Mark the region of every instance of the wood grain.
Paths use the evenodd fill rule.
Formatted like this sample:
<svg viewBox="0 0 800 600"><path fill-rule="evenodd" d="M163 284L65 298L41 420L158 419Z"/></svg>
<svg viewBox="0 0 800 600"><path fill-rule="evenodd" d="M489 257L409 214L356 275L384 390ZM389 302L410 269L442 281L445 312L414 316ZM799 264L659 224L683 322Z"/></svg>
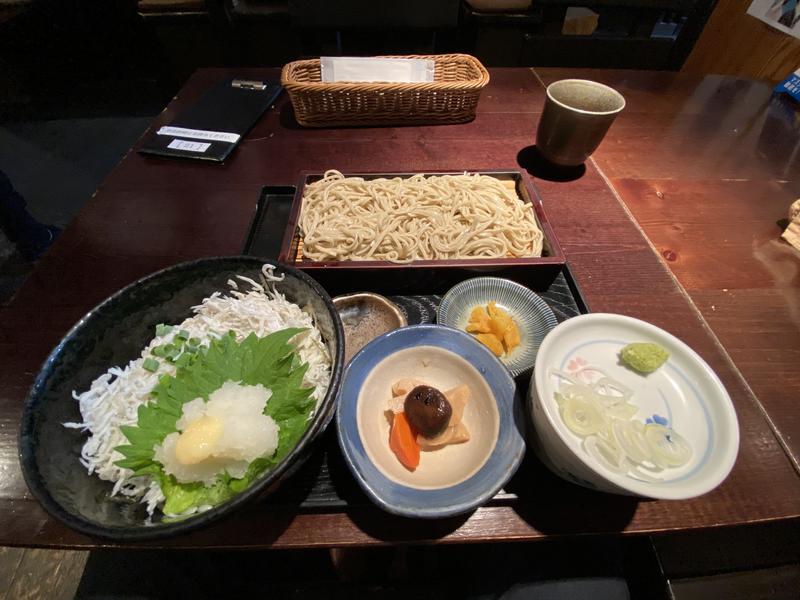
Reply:
<svg viewBox="0 0 800 600"><path fill-rule="evenodd" d="M778 238L783 228L778 223L787 216L789 206L800 194L800 181L750 180L725 181L614 179L613 184L659 253L687 289L783 288L796 291L800 283L800 253Z"/></svg>
<svg viewBox="0 0 800 600"><path fill-rule="evenodd" d="M800 414L796 406L796 399L800 398L800 378L796 375L800 361L800 291L795 287L781 290L695 290L691 292L693 299L762 404L780 439L789 451L796 465L800 456Z"/></svg>
<svg viewBox="0 0 800 600"><path fill-rule="evenodd" d="M0 600L6 600L10 598L8 594L13 578L18 566L22 560L25 549L21 548L0 547Z"/></svg>
<svg viewBox="0 0 800 600"><path fill-rule="evenodd" d="M629 113L624 113L596 156L602 169L612 168L627 208L591 163L567 181L536 179L543 203L572 270L593 310L627 314L653 322L685 340L714 368L730 393L739 419L742 439L738 460L727 482L706 496L682 502L639 501L587 491L559 480L532 458L538 490L512 505L482 508L463 518L436 522L399 520L376 509L298 513L261 502L210 528L195 534L148 545L175 547L298 547L525 540L591 534L684 531L800 517L800 481L758 402L703 318L629 214L634 198L641 198L645 231L673 246L678 240L658 237L659 224L675 220L689 228L698 203L724 189L712 187L744 165L749 145L718 161L694 148L702 142L723 150L724 130L701 126L713 106L708 95L724 98L734 112L741 96L763 100L763 85L717 78L710 84L695 76L621 72L596 74L617 84L631 100ZM228 164L222 167L146 159L133 152L122 161L31 276L12 302L0 312L0 544L88 548L114 546L73 532L48 517L27 492L16 459L16 428L23 399L43 359L63 334L86 310L119 287L166 265L201 256L233 254L241 250L262 184L295 183L301 170L406 171L523 168L548 177L527 160L545 91L530 69L494 70L474 122L458 126L320 130L302 130L293 123L287 98L283 96L253 130ZM229 70L198 71L153 126L162 125ZM701 176L709 187L666 189L667 197L687 197L668 217L660 218L652 186ZM772 188L755 186L748 191L761 195L750 209L737 206L749 189L737 188L732 216L753 215L766 228L768 219L760 213ZM771 155L747 172L766 179L783 169ZM706 264L699 259L685 270L699 282ZM684 255L695 256L699 233L678 249ZM276 72L243 69L239 76L265 77ZM775 406L790 406L789 392L777 392ZM580 72L545 69L542 79ZM788 180L775 179L775 190L793 190ZM679 129L661 138L646 131L667 132L674 121ZM638 171L659 175L643 181ZM768 362L759 362L765 373L773 373ZM769 327L781 327L782 317L778 315ZM664 171L657 170L654 159L663 160ZM712 216L712 208L699 210L701 215Z"/></svg>
<svg viewBox="0 0 800 600"><path fill-rule="evenodd" d="M753 0L726 0L717 4L700 37L682 68L683 72L698 73L721 73L769 80L779 82L800 65L800 41L745 13Z"/></svg>
<svg viewBox="0 0 800 600"><path fill-rule="evenodd" d="M536 69L544 85L577 74L617 88L626 99L626 107L614 123L593 158L608 177L616 179L677 179L730 180L751 179L795 180L800 169L800 131L794 122L796 111L794 103L784 96L772 96L772 85L762 82L725 76L600 70Z"/></svg>
<svg viewBox="0 0 800 600"><path fill-rule="evenodd" d="M800 253L778 238L791 201L800 197L800 127L796 119L796 107L784 97L772 97L769 85L730 77L621 72L596 70L589 75L620 90L630 102L593 158L601 168L662 259L689 295L754 391L772 426L800 471L800 423L792 398L800 398L800 390L792 373L800 355ZM537 70L545 84L566 75L563 70ZM657 89L660 101L652 100Z"/></svg>
<svg viewBox="0 0 800 600"><path fill-rule="evenodd" d="M6 597L10 600L40 600L46 598L50 600L71 600L75 596L88 556L88 552L57 550L25 549L9 586Z"/></svg>

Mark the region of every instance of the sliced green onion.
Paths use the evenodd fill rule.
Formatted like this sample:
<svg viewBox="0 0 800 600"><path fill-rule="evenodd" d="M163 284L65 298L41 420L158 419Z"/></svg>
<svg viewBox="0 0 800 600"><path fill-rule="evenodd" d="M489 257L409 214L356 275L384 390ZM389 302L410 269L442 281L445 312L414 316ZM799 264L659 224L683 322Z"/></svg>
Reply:
<svg viewBox="0 0 800 600"><path fill-rule="evenodd" d="M617 474L626 475L645 481L663 481L659 474L665 469L682 467L692 459L693 453L690 443L674 430L659 421L662 417L655 415L645 423L635 419L640 410L633 399L633 392L595 367L585 366L576 371L567 372L551 370L549 374L560 382L554 396L563 423L572 432L583 439L583 449L595 462Z"/></svg>
<svg viewBox="0 0 800 600"><path fill-rule="evenodd" d="M158 324L156 327L156 336L158 337L165 336L172 332L174 326L162 324Z"/></svg>
<svg viewBox="0 0 800 600"><path fill-rule="evenodd" d="M190 335L188 331L184 329L181 329L176 335L177 338L184 341L188 340L190 337Z"/></svg>
<svg viewBox="0 0 800 600"><path fill-rule="evenodd" d="M627 456L635 463L643 463L650 459L652 453L644 436L645 427L641 422L637 421L618 419L614 419L612 425L612 430L614 438L618 445Z"/></svg>
<svg viewBox="0 0 800 600"><path fill-rule="evenodd" d="M650 460L659 467L677 467L687 463L692 457L692 448L685 439L672 429L655 423L644 425L644 437L651 450Z"/></svg>
<svg viewBox="0 0 800 600"><path fill-rule="evenodd" d="M192 337L188 339L188 344L193 347L199 346L199 345L201 341L200 339L195 337Z"/></svg>
<svg viewBox="0 0 800 600"><path fill-rule="evenodd" d="M159 362L152 358L148 357L143 361L142 366L144 369L150 372L156 372L159 367Z"/></svg>
<svg viewBox="0 0 800 600"><path fill-rule="evenodd" d="M560 411L563 421L570 430L580 436L586 436L597 433L604 427L605 421L602 414L596 405L589 401L577 398L568 398L560 407Z"/></svg>
<svg viewBox="0 0 800 600"><path fill-rule="evenodd" d="M174 362L174 364L179 367L184 367L188 365L191 360L192 356L186 353L182 353Z"/></svg>
<svg viewBox="0 0 800 600"><path fill-rule="evenodd" d="M165 355L164 348L163 344L158 346L154 347L151 352L154 356L160 357L164 357Z"/></svg>

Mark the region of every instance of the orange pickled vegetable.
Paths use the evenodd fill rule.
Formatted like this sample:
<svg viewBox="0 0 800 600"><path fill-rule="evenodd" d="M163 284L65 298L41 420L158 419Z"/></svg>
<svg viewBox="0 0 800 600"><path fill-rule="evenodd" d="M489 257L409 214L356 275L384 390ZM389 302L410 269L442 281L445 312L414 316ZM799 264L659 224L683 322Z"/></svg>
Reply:
<svg viewBox="0 0 800 600"><path fill-rule="evenodd" d="M485 345L498 357L503 355L504 351L503 346L501 342L494 334L488 333L480 333L476 336L479 341Z"/></svg>
<svg viewBox="0 0 800 600"><path fill-rule="evenodd" d="M512 317L502 309L496 306L495 301L490 301L485 309L482 305L474 307L470 315L466 329L469 333L476 334L477 339L492 350L495 355L499 356L510 353L520 344L520 334L517 326Z"/></svg>
<svg viewBox="0 0 800 600"><path fill-rule="evenodd" d="M507 352L510 352L520 344L520 334L516 325L512 320L510 327L505 331L503 341Z"/></svg>
<svg viewBox="0 0 800 600"><path fill-rule="evenodd" d="M486 311L482 306L476 306L471 313L467 327L467 331L473 333L491 333L491 328L489 316Z"/></svg>
<svg viewBox="0 0 800 600"><path fill-rule="evenodd" d="M391 429L389 442L390 448L395 454L400 462L408 469L412 471L419 465L420 457L420 447L416 440L416 435L406 417L405 413L401 412L395 414L393 420Z"/></svg>

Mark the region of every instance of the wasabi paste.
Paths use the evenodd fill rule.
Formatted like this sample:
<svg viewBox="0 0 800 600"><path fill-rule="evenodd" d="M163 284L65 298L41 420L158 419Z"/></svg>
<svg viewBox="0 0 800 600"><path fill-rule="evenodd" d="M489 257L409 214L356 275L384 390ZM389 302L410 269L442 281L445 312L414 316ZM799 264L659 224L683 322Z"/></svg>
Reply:
<svg viewBox="0 0 800 600"><path fill-rule="evenodd" d="M620 352L620 359L624 365L634 370L644 374L648 374L654 372L667 361L669 354L666 349L659 345L654 343L631 343L622 348Z"/></svg>

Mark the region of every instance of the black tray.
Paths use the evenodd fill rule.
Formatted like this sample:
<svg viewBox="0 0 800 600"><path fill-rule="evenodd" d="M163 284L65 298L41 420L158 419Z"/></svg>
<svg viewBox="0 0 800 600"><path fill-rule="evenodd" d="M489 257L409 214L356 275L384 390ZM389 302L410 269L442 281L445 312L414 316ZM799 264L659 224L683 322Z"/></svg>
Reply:
<svg viewBox="0 0 800 600"><path fill-rule="evenodd" d="M321 440L318 448L296 474L292 476L287 485L268 498L267 504L277 506L294 506L303 509L343 509L354 506L372 504L356 482L344 461L337 442L335 430L332 426ZM589 311L568 268L565 264L556 268L496 269L484 273L474 272L470 276L490 275L510 278L529 287L544 299L553 311L559 322ZM244 247L245 254L274 259L278 256L295 192L295 186L267 186L262 189L256 213ZM331 296L362 291L371 291L383 293L396 303L406 315L409 324L428 323L435 321L436 308L445 289L425 289L433 293L411 295L392 293L392 283L390 279L371 281L367 290L355 279L342 270L340 275L332 276L322 283ZM525 482L536 480L530 470L538 471L542 468L529 452L517 473L505 488L492 499L489 504L504 504L515 501L518 495L513 491ZM517 386L522 399L527 395L528 381L517 379ZM447 280L437 284L449 286L454 282Z"/></svg>

